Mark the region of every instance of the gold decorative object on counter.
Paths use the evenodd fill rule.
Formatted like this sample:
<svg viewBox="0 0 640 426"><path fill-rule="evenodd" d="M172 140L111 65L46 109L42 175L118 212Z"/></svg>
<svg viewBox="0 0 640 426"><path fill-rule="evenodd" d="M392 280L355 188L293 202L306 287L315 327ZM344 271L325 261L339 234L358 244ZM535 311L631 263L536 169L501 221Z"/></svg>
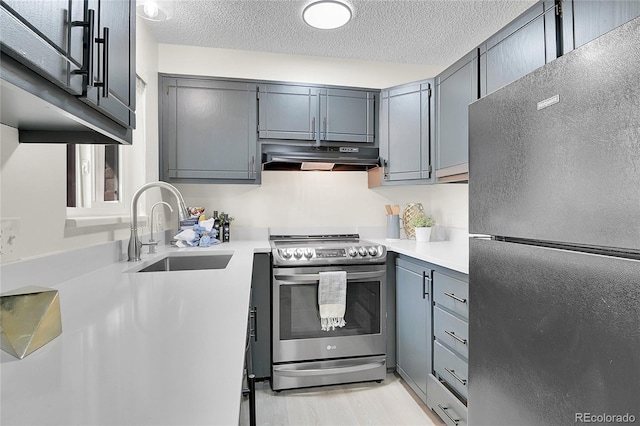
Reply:
<svg viewBox="0 0 640 426"><path fill-rule="evenodd" d="M58 290L35 286L29 286L0 294L0 348L14 356L21 359L60 335L62 331L61 315Z"/></svg>
<svg viewBox="0 0 640 426"><path fill-rule="evenodd" d="M403 220L405 233L408 239L415 239L415 231L414 226L411 225L411 221L415 216L425 215L423 207L420 203L411 203L407 204L403 213Z"/></svg>

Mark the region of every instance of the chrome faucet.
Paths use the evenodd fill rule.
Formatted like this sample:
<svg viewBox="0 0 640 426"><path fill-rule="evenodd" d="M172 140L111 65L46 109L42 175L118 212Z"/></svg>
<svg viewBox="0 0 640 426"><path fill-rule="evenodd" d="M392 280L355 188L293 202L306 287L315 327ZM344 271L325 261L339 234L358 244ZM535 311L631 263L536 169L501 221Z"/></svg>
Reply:
<svg viewBox="0 0 640 426"><path fill-rule="evenodd" d="M140 195L149 188L155 187L167 189L175 196L178 204L178 210L179 220L183 220L189 217L189 214L181 194L174 186L168 183L160 181L146 183L138 189L133 196L131 204L131 233L128 248L128 261L139 261L140 257L142 244L139 239L137 231L137 206Z"/></svg>

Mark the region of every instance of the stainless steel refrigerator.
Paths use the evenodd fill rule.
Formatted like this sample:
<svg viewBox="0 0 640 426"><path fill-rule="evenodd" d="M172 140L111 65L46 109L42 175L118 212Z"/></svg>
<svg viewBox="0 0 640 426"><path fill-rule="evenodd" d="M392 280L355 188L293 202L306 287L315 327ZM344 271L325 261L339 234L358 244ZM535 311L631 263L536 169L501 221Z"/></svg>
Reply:
<svg viewBox="0 0 640 426"><path fill-rule="evenodd" d="M468 411L469 425L562 425L588 423L640 422L640 17L563 56L519 80L469 105L470 133L470 233L490 236L470 239L470 291Z"/></svg>

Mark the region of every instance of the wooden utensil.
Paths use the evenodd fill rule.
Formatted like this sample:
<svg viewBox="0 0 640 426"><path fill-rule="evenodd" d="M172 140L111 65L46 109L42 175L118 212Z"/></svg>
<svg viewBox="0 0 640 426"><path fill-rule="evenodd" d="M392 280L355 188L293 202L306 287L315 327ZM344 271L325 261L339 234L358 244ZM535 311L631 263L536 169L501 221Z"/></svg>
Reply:
<svg viewBox="0 0 640 426"><path fill-rule="evenodd" d="M385 208L388 215L392 215L393 213L392 214L392 209L390 205L388 204L384 206L386 207Z"/></svg>
<svg viewBox="0 0 640 426"><path fill-rule="evenodd" d="M397 215L399 215L400 211L400 209L399 205L395 205L391 207L392 211L392 214Z"/></svg>

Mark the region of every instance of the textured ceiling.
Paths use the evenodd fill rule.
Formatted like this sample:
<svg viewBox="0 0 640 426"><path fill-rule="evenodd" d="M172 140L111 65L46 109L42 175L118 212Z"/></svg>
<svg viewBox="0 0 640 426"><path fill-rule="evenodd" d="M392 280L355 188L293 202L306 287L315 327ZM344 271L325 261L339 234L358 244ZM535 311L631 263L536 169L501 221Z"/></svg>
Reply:
<svg viewBox="0 0 640 426"><path fill-rule="evenodd" d="M306 25L301 18L303 8L314 1L276 0L176 0L173 20L162 22L147 22L152 33L159 43L175 44L302 55L384 62L441 66L448 66L475 47L536 2L536 0L430 0L413 1L391 0L345 0L353 9L353 19L344 27L333 30L317 30Z"/></svg>

